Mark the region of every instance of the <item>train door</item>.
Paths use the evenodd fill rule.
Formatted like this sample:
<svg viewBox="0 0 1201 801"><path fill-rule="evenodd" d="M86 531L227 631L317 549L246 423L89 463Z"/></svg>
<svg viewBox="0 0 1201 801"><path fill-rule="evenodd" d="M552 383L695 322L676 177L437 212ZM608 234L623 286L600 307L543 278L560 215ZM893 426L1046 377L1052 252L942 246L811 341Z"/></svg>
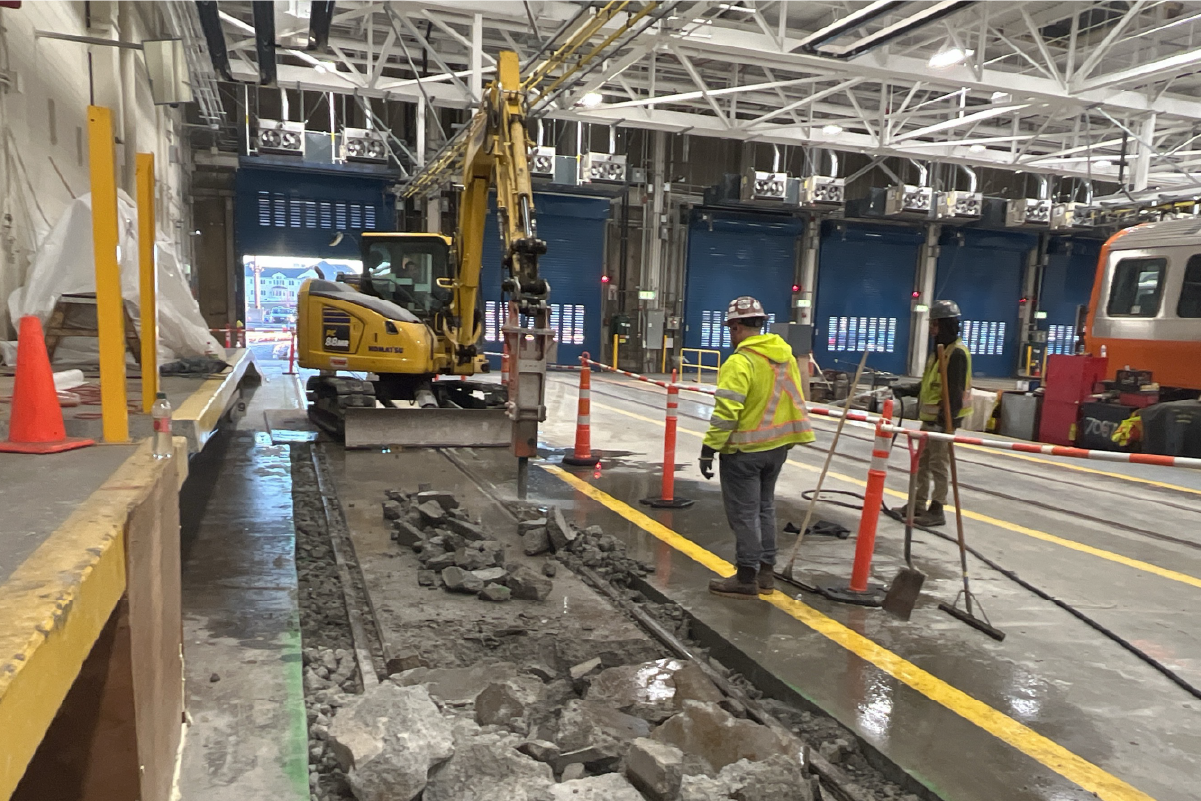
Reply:
<svg viewBox="0 0 1201 801"><path fill-rule="evenodd" d="M854 370L864 350L870 348L867 367L904 375L907 367L911 311L910 303L918 257L924 237L924 231L907 227L855 224L829 220L823 228L819 254L813 346L814 358L822 369Z"/></svg>

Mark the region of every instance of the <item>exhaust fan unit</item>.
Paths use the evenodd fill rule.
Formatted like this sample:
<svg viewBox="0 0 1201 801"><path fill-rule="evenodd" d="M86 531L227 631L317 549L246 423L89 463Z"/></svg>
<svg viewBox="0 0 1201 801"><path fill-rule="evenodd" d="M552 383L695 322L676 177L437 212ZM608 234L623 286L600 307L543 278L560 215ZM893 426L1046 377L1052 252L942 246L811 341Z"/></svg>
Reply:
<svg viewBox="0 0 1201 801"><path fill-rule="evenodd" d="M845 179L819 175L806 177L802 184L800 195L800 204L806 206L842 206L845 201Z"/></svg>
<svg viewBox="0 0 1201 801"><path fill-rule="evenodd" d="M376 163L387 163L389 152L387 144L380 132L374 130L353 128L344 128L342 135L342 157L344 161L350 161Z"/></svg>
<svg viewBox="0 0 1201 801"><path fill-rule="evenodd" d="M1075 220L1077 203L1065 203L1061 204L1056 204L1051 207L1050 222L1050 228L1056 230L1070 228L1076 224Z"/></svg>
<svg viewBox="0 0 1201 801"><path fill-rule="evenodd" d="M743 192L750 195L744 199L784 201L787 195L788 173L778 172L748 171L744 183Z"/></svg>
<svg viewBox="0 0 1201 801"><path fill-rule="evenodd" d="M935 201L933 188L910 185L899 185L888 188L885 206L885 215L910 214L930 216Z"/></svg>
<svg viewBox="0 0 1201 801"><path fill-rule="evenodd" d="M257 148L260 153L266 153L303 156L305 151L305 133L304 124L299 122L268 120L260 120L257 135Z"/></svg>
<svg viewBox="0 0 1201 801"><path fill-rule="evenodd" d="M581 161L581 182L625 183L627 175L627 165L626 156L607 153L587 153Z"/></svg>
<svg viewBox="0 0 1201 801"><path fill-rule="evenodd" d="M1049 225L1051 220L1052 206L1050 200L1036 199L1026 199L1026 208L1025 223L1039 225Z"/></svg>
<svg viewBox="0 0 1201 801"><path fill-rule="evenodd" d="M556 152L553 147L535 147L530 149L529 166L532 175L544 177L553 177L555 173L555 160Z"/></svg>
<svg viewBox="0 0 1201 801"><path fill-rule="evenodd" d="M940 196L940 217L948 217L962 219L978 219L982 216L983 198L980 193L960 191L950 191Z"/></svg>

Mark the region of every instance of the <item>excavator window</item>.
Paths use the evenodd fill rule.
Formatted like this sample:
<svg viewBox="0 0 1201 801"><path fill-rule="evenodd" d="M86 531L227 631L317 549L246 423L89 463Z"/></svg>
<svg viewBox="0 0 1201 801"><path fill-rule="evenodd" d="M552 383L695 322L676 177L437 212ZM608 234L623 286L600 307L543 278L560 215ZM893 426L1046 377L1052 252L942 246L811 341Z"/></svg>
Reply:
<svg viewBox="0 0 1201 801"><path fill-rule="evenodd" d="M366 242L362 286L364 292L392 301L421 317L425 317L448 306L452 298L452 291L439 285L439 279L452 279L449 248L441 238L399 237L394 239L373 240Z"/></svg>

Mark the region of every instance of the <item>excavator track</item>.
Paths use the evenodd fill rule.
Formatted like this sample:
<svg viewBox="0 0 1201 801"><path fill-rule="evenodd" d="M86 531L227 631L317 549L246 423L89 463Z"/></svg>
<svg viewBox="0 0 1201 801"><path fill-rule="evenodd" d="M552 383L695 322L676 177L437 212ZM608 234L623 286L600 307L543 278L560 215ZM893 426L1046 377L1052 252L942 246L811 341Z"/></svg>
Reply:
<svg viewBox="0 0 1201 801"><path fill-rule="evenodd" d="M332 436L341 439L345 434L346 410L350 408L375 408L376 404L375 388L373 382L359 379L334 376L314 376L307 381L306 392L309 403L308 412L309 420Z"/></svg>

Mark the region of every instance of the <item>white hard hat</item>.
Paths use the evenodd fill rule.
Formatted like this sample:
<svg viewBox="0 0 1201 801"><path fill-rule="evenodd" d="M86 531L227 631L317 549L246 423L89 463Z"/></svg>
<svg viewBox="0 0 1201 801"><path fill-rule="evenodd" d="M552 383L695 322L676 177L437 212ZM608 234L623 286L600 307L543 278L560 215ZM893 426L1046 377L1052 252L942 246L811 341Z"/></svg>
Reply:
<svg viewBox="0 0 1201 801"><path fill-rule="evenodd" d="M766 318L767 314L758 300L749 296L741 296L731 301L726 312L725 323L729 324L732 320Z"/></svg>

